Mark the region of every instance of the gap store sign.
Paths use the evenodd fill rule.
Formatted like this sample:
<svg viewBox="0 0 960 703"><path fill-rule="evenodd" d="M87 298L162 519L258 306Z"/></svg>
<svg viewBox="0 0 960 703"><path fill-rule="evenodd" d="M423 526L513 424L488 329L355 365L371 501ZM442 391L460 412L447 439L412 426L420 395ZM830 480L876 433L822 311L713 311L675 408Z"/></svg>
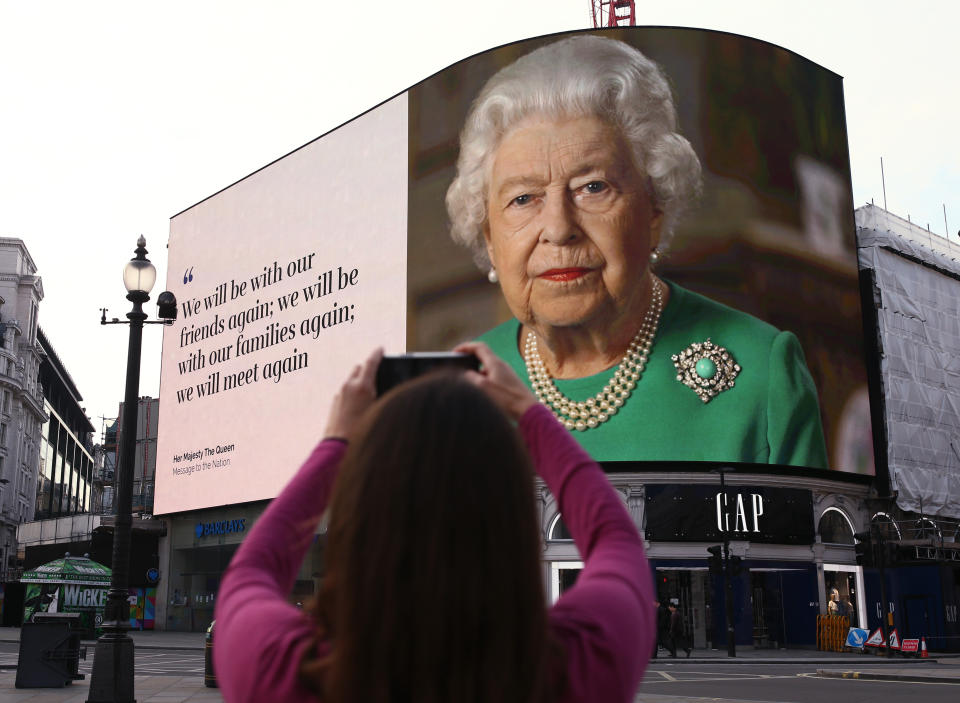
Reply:
<svg viewBox="0 0 960 703"><path fill-rule="evenodd" d="M646 537L651 540L666 541L718 541L723 539L784 544L811 544L814 540L812 491L788 488L729 486L724 491L715 485L646 485Z"/></svg>

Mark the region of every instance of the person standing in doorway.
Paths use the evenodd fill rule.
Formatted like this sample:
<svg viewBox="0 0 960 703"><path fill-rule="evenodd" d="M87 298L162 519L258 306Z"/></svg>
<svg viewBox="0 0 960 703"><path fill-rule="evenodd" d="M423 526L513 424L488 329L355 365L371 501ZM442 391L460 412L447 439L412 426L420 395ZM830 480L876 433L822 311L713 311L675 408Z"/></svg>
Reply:
<svg viewBox="0 0 960 703"><path fill-rule="evenodd" d="M687 658L689 658L692 650L689 647L686 639L682 617L677 607L678 603L678 599L671 599L669 606L669 648L671 653L671 657L676 658L678 646L685 651Z"/></svg>
<svg viewBox="0 0 960 703"><path fill-rule="evenodd" d="M670 624L670 613L665 603L657 599L654 603L656 610L656 615L657 633L655 645L652 657L657 658L660 647L670 650L668 644Z"/></svg>

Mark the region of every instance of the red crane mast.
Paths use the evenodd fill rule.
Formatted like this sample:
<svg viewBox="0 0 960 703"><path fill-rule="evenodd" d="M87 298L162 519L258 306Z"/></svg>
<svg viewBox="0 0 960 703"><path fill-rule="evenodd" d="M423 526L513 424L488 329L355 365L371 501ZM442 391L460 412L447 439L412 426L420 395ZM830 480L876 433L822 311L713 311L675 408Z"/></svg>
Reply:
<svg viewBox="0 0 960 703"><path fill-rule="evenodd" d="M591 14L594 28L626 26L636 26L635 0L590 0L591 6Z"/></svg>

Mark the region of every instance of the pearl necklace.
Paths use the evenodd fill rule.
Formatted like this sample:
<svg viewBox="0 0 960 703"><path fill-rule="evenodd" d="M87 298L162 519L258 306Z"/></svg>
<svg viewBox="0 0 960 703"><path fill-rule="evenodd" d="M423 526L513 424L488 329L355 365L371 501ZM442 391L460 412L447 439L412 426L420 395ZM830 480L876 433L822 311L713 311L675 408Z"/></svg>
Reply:
<svg viewBox="0 0 960 703"><path fill-rule="evenodd" d="M569 399L557 389L538 352L536 336L533 331L528 332L525 343L524 356L529 380L540 402L547 406L567 429L582 431L594 428L610 419L624 404L630 396L645 367L657 330L663 306L662 284L655 278L650 305L645 315L644 320L609 382L596 396L580 402Z"/></svg>

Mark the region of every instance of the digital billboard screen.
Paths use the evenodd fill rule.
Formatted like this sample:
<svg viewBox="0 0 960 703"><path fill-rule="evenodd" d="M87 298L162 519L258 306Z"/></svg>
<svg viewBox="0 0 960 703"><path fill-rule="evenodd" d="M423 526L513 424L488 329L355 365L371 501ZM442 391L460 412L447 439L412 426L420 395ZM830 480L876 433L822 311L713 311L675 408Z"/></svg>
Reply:
<svg viewBox="0 0 960 703"><path fill-rule="evenodd" d="M330 398L349 369L376 344L390 352L445 350L466 339L483 338L534 388L595 458L605 462L715 462L796 467L871 475L873 464L841 77L785 49L737 35L679 28L626 28L539 37L467 58L172 218L168 286L180 301L180 316L164 337L156 507L157 514L270 498L276 494L319 437Z"/></svg>

